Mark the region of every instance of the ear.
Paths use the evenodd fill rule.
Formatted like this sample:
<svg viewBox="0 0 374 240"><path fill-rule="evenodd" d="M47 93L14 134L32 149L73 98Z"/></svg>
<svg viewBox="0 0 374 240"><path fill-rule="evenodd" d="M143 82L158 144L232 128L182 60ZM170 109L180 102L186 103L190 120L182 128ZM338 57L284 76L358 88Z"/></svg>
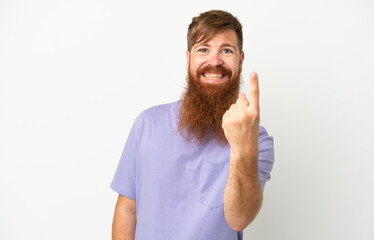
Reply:
<svg viewBox="0 0 374 240"><path fill-rule="evenodd" d="M240 64L239 62L240 68L240 73L242 70L242 66L244 59L244 52L242 51L240 58Z"/></svg>
<svg viewBox="0 0 374 240"><path fill-rule="evenodd" d="M187 66L186 67L188 72L190 59L190 54L189 50L186 50L186 60Z"/></svg>

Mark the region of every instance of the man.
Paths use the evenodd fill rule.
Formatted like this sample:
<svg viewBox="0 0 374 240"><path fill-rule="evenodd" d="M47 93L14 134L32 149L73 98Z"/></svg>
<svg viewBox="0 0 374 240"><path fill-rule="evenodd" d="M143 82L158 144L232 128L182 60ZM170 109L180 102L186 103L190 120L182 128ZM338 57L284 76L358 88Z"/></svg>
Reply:
<svg viewBox="0 0 374 240"><path fill-rule="evenodd" d="M238 20L229 13L222 11L208 11L193 19L187 33L188 49L186 53L188 77L188 85L180 101L152 107L144 111L136 118L127 140L111 188L119 193L113 224L113 240L132 239L144 240L152 239L195 240L199 239L220 240L243 239L243 231L255 218L261 207L265 182L269 179L274 160L273 139L261 125L260 127L258 78L256 73L250 74L250 85L249 102L244 93L239 96L240 78L244 56L242 49L242 27Z"/></svg>

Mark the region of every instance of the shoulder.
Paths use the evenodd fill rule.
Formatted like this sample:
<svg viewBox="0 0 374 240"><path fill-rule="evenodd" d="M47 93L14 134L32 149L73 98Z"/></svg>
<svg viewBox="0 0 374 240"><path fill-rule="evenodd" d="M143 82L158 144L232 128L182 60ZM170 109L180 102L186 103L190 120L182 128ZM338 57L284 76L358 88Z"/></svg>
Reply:
<svg viewBox="0 0 374 240"><path fill-rule="evenodd" d="M140 115L146 117L152 117L157 116L161 114L170 113L168 112L173 111L174 107L178 104L179 100L174 102L164 104L156 105L148 108L141 112Z"/></svg>
<svg viewBox="0 0 374 240"><path fill-rule="evenodd" d="M173 119L178 115L178 112L180 100L169 103L156 105L148 108L144 110L137 116L136 121L139 122L143 123L150 122L165 121Z"/></svg>
<svg viewBox="0 0 374 240"><path fill-rule="evenodd" d="M169 115L172 113L176 112L176 110L178 106L180 101L177 101L173 102L164 104L156 105L148 108L141 112L138 117L142 118L143 119L147 119L151 118L152 119L160 117L167 115Z"/></svg>

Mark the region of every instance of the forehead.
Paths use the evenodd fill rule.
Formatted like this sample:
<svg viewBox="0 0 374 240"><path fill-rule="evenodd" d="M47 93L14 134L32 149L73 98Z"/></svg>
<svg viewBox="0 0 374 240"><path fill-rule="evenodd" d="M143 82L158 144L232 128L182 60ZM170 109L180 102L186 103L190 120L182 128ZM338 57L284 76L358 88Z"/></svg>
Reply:
<svg viewBox="0 0 374 240"><path fill-rule="evenodd" d="M221 45L224 44L228 44L233 46L238 47L238 41L236 33L232 30L231 29L223 31L222 31L215 34L209 38L203 39L204 37L204 35L200 36L197 40L195 44L192 46L198 46L203 44L216 43ZM203 40L203 41L200 40L204 39Z"/></svg>

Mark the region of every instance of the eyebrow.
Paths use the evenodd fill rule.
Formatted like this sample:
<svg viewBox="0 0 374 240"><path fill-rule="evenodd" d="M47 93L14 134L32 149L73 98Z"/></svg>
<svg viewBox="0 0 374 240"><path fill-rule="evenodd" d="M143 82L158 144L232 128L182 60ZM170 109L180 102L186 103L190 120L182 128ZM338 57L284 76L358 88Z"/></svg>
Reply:
<svg viewBox="0 0 374 240"><path fill-rule="evenodd" d="M227 43L222 43L224 44L221 44L220 48L227 47L233 48L236 52L237 50L237 48L236 47L232 45Z"/></svg>
<svg viewBox="0 0 374 240"><path fill-rule="evenodd" d="M220 45L220 48L228 47L233 48L236 52L237 50L238 49L234 46L228 43L224 43ZM201 47L209 47L211 46L207 43L203 43L198 45L194 48Z"/></svg>

